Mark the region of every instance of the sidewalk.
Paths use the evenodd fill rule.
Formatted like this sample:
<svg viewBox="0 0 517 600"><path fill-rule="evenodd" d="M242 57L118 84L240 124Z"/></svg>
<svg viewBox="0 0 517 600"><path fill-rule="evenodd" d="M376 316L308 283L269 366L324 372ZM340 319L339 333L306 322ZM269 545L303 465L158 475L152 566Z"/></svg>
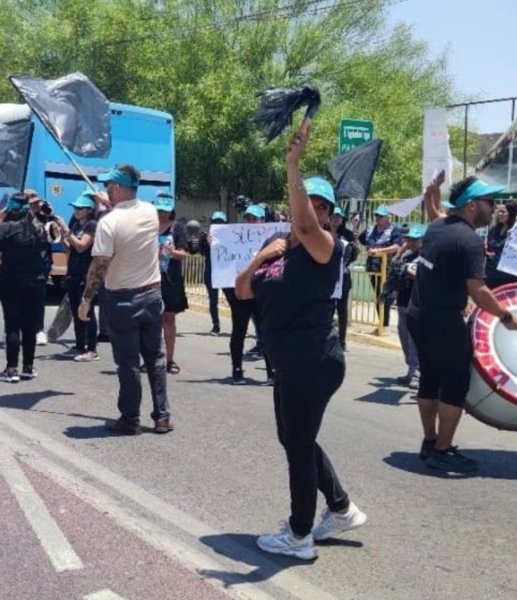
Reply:
<svg viewBox="0 0 517 600"><path fill-rule="evenodd" d="M383 328L381 335L378 335L377 328L369 324L357 323L353 321L350 324L347 333L347 338L362 343L400 351L401 347L397 331L398 321L398 313L396 308L392 308L390 312L390 326Z"/></svg>

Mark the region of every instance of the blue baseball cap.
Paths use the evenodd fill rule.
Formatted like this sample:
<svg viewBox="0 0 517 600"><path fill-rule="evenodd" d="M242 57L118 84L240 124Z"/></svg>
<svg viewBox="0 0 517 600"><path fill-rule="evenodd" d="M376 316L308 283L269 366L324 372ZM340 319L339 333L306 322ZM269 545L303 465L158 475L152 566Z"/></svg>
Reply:
<svg viewBox="0 0 517 600"><path fill-rule="evenodd" d="M94 202L93 196L95 192L91 190L84 190L81 194L77 199L69 204L71 206L75 208L86 208L95 209L96 205L95 200Z"/></svg>
<svg viewBox="0 0 517 600"><path fill-rule="evenodd" d="M322 198L328 202L335 208L335 196L333 187L330 182L323 178L318 176L315 176L304 179L303 183L306 193L310 196L317 196Z"/></svg>
<svg viewBox="0 0 517 600"><path fill-rule="evenodd" d="M156 198L152 203L155 207L157 211L171 213L175 208L175 202L173 198L169 195L162 195L158 194Z"/></svg>
<svg viewBox="0 0 517 600"><path fill-rule="evenodd" d="M217 221L223 221L225 224L227 221L227 216L225 212L221 211L216 211L211 215L211 220L212 222Z"/></svg>
<svg viewBox="0 0 517 600"><path fill-rule="evenodd" d="M449 201L453 208L462 208L470 202L480 198L494 196L500 194L506 187L502 185L490 185L478 179L470 184L454 201L449 200Z"/></svg>
<svg viewBox="0 0 517 600"><path fill-rule="evenodd" d="M390 216L390 213L388 209L385 205L380 205L374 212L374 216L386 217Z"/></svg>
<svg viewBox="0 0 517 600"><path fill-rule="evenodd" d="M249 215L253 216L257 218L261 218L264 219L265 217L265 209L258 205L250 205L246 210L244 214L244 216Z"/></svg>
<svg viewBox="0 0 517 600"><path fill-rule="evenodd" d="M449 210L454 208L454 205L449 202L448 200L445 200L440 203L443 209Z"/></svg>
<svg viewBox="0 0 517 600"><path fill-rule="evenodd" d="M121 185L135 189L137 189L139 182L133 179L128 175L117 168L113 168L106 173L101 174L97 176L97 180L107 185L108 182L112 181Z"/></svg>
<svg viewBox="0 0 517 600"><path fill-rule="evenodd" d="M425 234L427 229L427 226L423 225L415 225L411 227L410 227L409 231L405 234L405 237L413 239L418 239L422 238Z"/></svg>
<svg viewBox="0 0 517 600"><path fill-rule="evenodd" d="M333 212L333 216L338 216L342 218L344 218L344 214L343 210L339 207L335 207Z"/></svg>

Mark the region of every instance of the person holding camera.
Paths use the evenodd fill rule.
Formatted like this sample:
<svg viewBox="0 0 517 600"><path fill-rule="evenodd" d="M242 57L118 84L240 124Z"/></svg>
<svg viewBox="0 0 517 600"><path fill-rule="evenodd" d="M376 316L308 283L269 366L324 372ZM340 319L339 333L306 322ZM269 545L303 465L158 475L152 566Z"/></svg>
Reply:
<svg viewBox="0 0 517 600"><path fill-rule="evenodd" d="M45 299L45 290L48 273L46 265L50 262L50 249L44 222L39 213L32 213L27 198L23 193L15 193L7 202L4 221L0 225L0 251L2 255L2 263L0 269L0 292L5 324L7 365L4 371L0 373L0 381L16 383L23 379L33 379L37 374L34 368L34 360L39 314ZM22 348L22 371L18 369L19 362L20 344Z"/></svg>
<svg viewBox="0 0 517 600"><path fill-rule="evenodd" d="M76 362L90 362L99 360L97 352L97 323L94 308L94 302L91 303L87 321L79 320L78 311L86 284L86 278L92 259L92 251L97 223L94 217L96 206L94 198L96 192L86 189L75 201L70 204L74 210L69 228L64 227L64 223L60 222L60 226L63 243L68 251L68 269L66 281L66 285L74 320Z"/></svg>

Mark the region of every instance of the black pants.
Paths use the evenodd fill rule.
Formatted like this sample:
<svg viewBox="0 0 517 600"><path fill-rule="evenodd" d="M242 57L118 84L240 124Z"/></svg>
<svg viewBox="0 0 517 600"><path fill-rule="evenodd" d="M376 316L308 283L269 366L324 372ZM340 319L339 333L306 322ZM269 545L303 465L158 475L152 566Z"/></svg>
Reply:
<svg viewBox="0 0 517 600"><path fill-rule="evenodd" d="M67 288L71 309L73 314L74 328L76 343L76 347L79 352L83 352L87 349L89 351L96 352L97 338L97 324L94 307L94 301L92 301L90 310L88 313L89 322L82 321L78 316L78 310L85 288L85 282L80 279L78 279L72 277L67 279Z"/></svg>
<svg viewBox="0 0 517 600"><path fill-rule="evenodd" d="M218 330L220 329L220 325L218 309L218 305L219 289L212 287L210 278L205 277L204 283L207 290L208 295L209 299L209 310L212 322L213 328Z"/></svg>
<svg viewBox="0 0 517 600"><path fill-rule="evenodd" d="M380 276L370 276L371 283L375 293L378 314L380 315L380 309L381 303L384 306L383 324L385 327L389 326L390 316L390 303L383 302L383 304L379 301L382 291L383 286L382 285Z"/></svg>
<svg viewBox="0 0 517 600"><path fill-rule="evenodd" d="M36 338L38 330L41 305L45 298L45 282L31 283L22 283L10 281L2 282L1 299L3 309L6 339L7 368L18 368L20 345L20 336L21 341L24 366L32 366L34 361Z"/></svg>
<svg viewBox="0 0 517 600"><path fill-rule="evenodd" d="M119 387L118 407L123 419L131 423L139 423L142 393L141 376L139 365L141 353L147 370L153 404L152 419L159 420L170 416L166 385L166 369L164 353L161 348L162 315L163 307L160 288L157 288L140 293L108 291L108 314L109 334L115 362L118 368Z"/></svg>
<svg viewBox="0 0 517 600"><path fill-rule="evenodd" d="M331 511L345 510L349 503L348 495L342 487L329 459L316 440L326 407L331 397L340 386L344 378L345 366L344 359L330 358L318 364L312 364L308 369L277 370L275 378L274 393L274 400L278 437L286 452L288 462L291 502L290 526L296 535L307 536L311 530L315 515L318 489L322 492Z"/></svg>
<svg viewBox="0 0 517 600"><path fill-rule="evenodd" d="M232 329L230 343L230 350L233 369L242 369L244 342L251 317L253 316L255 320L255 326L257 330L257 337L260 338L260 317L255 300L239 300L236 296L233 288L224 288L223 292L231 309ZM264 354L268 376L272 376L272 369L269 360Z"/></svg>
<svg viewBox="0 0 517 600"><path fill-rule="evenodd" d="M339 338L342 348L345 349L346 345L346 334L348 323L348 301L352 283L350 272L344 274L343 279L342 297L336 301L336 310L338 318L338 326Z"/></svg>

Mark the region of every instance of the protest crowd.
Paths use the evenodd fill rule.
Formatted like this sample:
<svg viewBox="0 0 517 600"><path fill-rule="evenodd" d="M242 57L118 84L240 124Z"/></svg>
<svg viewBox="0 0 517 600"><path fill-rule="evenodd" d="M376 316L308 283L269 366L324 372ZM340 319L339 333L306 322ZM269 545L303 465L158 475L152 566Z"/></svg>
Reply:
<svg viewBox="0 0 517 600"><path fill-rule="evenodd" d="M388 205L374 209L374 223L358 233L356 215L347 215L337 203L333 184L321 176L304 177L298 165L310 138L309 120L290 139L285 155L289 208L288 214L279 214L258 203L240 200L242 220L251 232L269 221L279 226L250 256L244 268L223 285L216 278L212 252L229 219L221 209L212 215L210 228L192 242L184 224L176 218L175 199L163 191L150 201L138 200L140 174L136 165L118 164L96 178L106 189L86 188L71 204L74 214L67 224L34 189L8 195L2 208L0 230L0 289L5 331L6 367L0 374L0 382L13 383L36 378L35 346L45 342L43 327L46 286L51 267L51 242L60 240L67 254L66 296L55 319L70 315L76 340L69 357L84 367L99 360L99 340L110 342L119 379L118 408L121 417L106 426L115 435L141 434L142 377L146 374L150 385L154 432L165 435L174 429L168 394L168 381L182 369L176 361L177 315L189 309L181 265L189 253L200 253L205 259L204 282L208 294L213 337L222 333L218 309L220 288L231 310L230 364L231 383L244 386L245 339L252 321L257 343L249 352L265 360L267 385L272 386L278 437L287 457L292 514L278 532L258 537L257 544L263 551L311 560L317 556L316 543L364 525L367 518L345 491L328 455L316 440L328 402L344 381L352 265L363 251L379 315L387 327L395 307L398 315L398 332L407 370L397 379L401 386L416 388L423 433L419 455L431 469L465 474L477 469L477 463L452 445L469 387L471 353L465 314L469 300L498 319L508 329L517 330L517 318L500 304L490 289L517 279L497 269L506 238L514 225L517 211L513 202L499 206L494 225L495 199L502 189L470 176L452 186L448 203L441 203L440 189L444 174L438 174L425 190L424 201L428 221L403 228L392 222ZM324 495L327 506L319 522L314 524L318 489ZM50 326L52 340L67 328L58 322ZM486 246L474 230L490 226ZM377 276L383 265L387 265L387 282L382 287Z"/></svg>

